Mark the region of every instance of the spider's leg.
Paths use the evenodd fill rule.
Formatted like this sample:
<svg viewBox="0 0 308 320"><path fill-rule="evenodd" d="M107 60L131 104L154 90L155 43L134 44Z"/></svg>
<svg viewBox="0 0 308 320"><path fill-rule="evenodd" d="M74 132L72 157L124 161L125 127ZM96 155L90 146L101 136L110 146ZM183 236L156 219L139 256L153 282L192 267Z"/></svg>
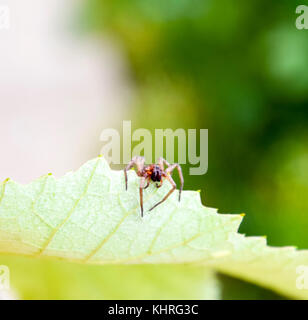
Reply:
<svg viewBox="0 0 308 320"><path fill-rule="evenodd" d="M139 189L140 197L140 203L141 213L141 217L143 217L143 191L145 183L145 179L143 176L140 180L140 185Z"/></svg>
<svg viewBox="0 0 308 320"><path fill-rule="evenodd" d="M127 175L127 171L131 169L136 163L136 157L134 157L127 165L124 169L125 182L126 190L127 190L128 179Z"/></svg>
<svg viewBox="0 0 308 320"><path fill-rule="evenodd" d="M181 199L181 193L183 189L184 184L184 180L183 175L181 168L179 164L172 164L174 165L170 165L166 170L167 175L169 173L171 174L176 167L177 170L179 175L181 186L180 185L179 196L179 202Z"/></svg>
<svg viewBox="0 0 308 320"><path fill-rule="evenodd" d="M143 188L146 189L149 187L150 182L148 180L147 183L145 187Z"/></svg>
<svg viewBox="0 0 308 320"><path fill-rule="evenodd" d="M176 188L176 185L174 181L171 176L168 175L166 178L172 185L172 189L167 193L165 197L150 209L149 211L153 210L153 209L162 203L173 193Z"/></svg>
<svg viewBox="0 0 308 320"><path fill-rule="evenodd" d="M160 188L162 185L163 184L161 180L160 184L156 184L156 188Z"/></svg>
<svg viewBox="0 0 308 320"><path fill-rule="evenodd" d="M130 162L129 162L124 170L125 179L125 183L126 189L127 191L127 184L128 182L127 173L128 169L129 171L135 164L137 168L137 171L138 175L142 172L145 160L144 161L144 157L134 156Z"/></svg>
<svg viewBox="0 0 308 320"><path fill-rule="evenodd" d="M142 156L137 156L133 158L137 159L135 161L137 169L137 172L139 176L142 172L144 168L145 158Z"/></svg>
<svg viewBox="0 0 308 320"><path fill-rule="evenodd" d="M163 159L165 158L160 157L158 160L158 164L161 170L163 171L165 170L164 166L165 164L168 168L170 165L167 160Z"/></svg>

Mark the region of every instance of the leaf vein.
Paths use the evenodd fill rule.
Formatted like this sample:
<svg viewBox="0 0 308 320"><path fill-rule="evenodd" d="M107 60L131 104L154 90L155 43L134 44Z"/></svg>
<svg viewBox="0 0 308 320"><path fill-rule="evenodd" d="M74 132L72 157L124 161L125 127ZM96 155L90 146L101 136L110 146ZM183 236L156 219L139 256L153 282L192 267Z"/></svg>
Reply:
<svg viewBox="0 0 308 320"><path fill-rule="evenodd" d="M42 247L37 254L38 255L42 255L48 246L51 242L58 231L68 220L71 216L75 210L77 206L81 200L86 194L89 186L92 180L95 173L97 167L99 163L100 159L98 159L93 169L89 179L85 187L84 191L80 197L75 203L73 207L68 213L64 220L53 230L50 236Z"/></svg>
<svg viewBox="0 0 308 320"><path fill-rule="evenodd" d="M116 232L120 227L126 219L129 216L141 205L139 204L131 210L126 213L121 219L114 229L102 240L96 248L91 251L89 255L87 255L84 261L85 262L89 261L109 240ZM150 200L151 198L157 194L158 190L158 188L156 191L152 193L147 197L146 201Z"/></svg>

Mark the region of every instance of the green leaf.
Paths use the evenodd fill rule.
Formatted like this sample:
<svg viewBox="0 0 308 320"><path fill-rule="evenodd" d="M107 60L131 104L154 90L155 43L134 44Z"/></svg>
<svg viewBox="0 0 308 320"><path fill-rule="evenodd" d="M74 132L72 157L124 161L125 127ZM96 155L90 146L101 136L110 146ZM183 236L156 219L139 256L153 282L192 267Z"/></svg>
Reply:
<svg viewBox="0 0 308 320"><path fill-rule="evenodd" d="M60 300L109 299L116 300L131 299L135 300L146 299L160 300L165 299L220 299L222 294L220 287L220 282L213 271L207 269L202 266L184 265L175 264L171 265L149 265L95 265L71 263L54 259L37 259L12 255L0 257L0 263L9 267L11 276L11 287L17 298L29 300Z"/></svg>
<svg viewBox="0 0 308 320"><path fill-rule="evenodd" d="M130 171L128 191L125 191L123 171L112 171L103 157L88 162L75 173L69 173L57 180L51 175L47 175L27 185L21 185L9 180L2 183L0 190L0 252L26 255L38 257L55 257L86 264L100 264L185 263L200 264L239 278L247 280L293 297L308 298L307 291L296 288L296 268L301 265L308 265L308 250L297 251L293 248L277 248L267 247L265 238L257 237L245 237L237 232L243 215L218 214L216 209L208 208L201 204L199 192L184 191L181 202L177 202L178 192L174 193L168 200L152 211L146 213L144 218L140 218L139 193L138 188L139 180L134 171ZM165 182L163 187L158 189L153 185L144 191L145 212L162 198L170 188L169 182Z"/></svg>

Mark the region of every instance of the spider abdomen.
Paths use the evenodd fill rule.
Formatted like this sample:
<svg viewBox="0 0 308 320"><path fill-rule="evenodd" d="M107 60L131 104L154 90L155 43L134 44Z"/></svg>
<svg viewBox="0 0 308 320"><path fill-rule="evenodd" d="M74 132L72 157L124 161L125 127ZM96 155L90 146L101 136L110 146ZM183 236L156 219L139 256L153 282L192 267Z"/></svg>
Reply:
<svg viewBox="0 0 308 320"><path fill-rule="evenodd" d="M151 180L154 182L160 182L162 178L162 173L161 169L157 166L154 166L152 170L151 176Z"/></svg>

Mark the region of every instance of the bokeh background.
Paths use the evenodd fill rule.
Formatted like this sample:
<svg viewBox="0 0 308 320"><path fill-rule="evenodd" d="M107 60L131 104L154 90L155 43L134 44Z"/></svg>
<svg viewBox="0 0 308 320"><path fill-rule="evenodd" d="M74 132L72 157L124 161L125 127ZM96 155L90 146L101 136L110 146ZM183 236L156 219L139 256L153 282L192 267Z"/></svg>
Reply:
<svg viewBox="0 0 308 320"><path fill-rule="evenodd" d="M0 5L10 6L11 24L9 30L0 30L0 133L1 155L0 179L9 177L21 182L27 182L51 171L57 176L76 169L85 161L98 155L102 146L99 136L104 128L121 128L122 120L132 120L133 129L141 127L153 130L157 128L209 128L209 170L205 176L188 176L188 166L184 166L186 189L201 189L203 204L219 208L223 213L247 213L239 232L249 235L267 235L268 243L275 246L292 245L302 248L308 248L308 72L308 31L295 29L297 1L241 0L112 0L52 0L6 1L0 0ZM112 266L96 267L75 265L59 262L0 256L0 264L7 264L11 268L12 297L31 299L50 299L199 298L252 299L281 298L274 293L224 276L215 276L206 270L184 266Z"/></svg>

